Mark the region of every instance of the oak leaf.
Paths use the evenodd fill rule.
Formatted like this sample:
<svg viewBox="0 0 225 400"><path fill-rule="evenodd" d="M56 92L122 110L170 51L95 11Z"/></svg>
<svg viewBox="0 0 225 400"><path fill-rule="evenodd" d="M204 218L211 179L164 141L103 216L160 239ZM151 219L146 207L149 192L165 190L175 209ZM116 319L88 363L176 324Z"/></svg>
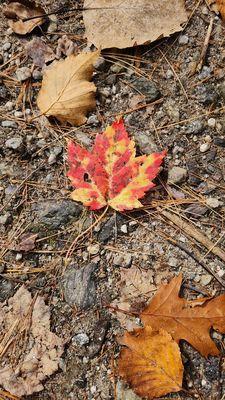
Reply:
<svg viewBox="0 0 225 400"><path fill-rule="evenodd" d="M84 7L83 16L88 42L92 43L98 48L124 48L144 44L151 42L160 38L165 37L182 30L181 24L187 21L187 15L183 0L122 0L84 0Z"/></svg>
<svg viewBox="0 0 225 400"><path fill-rule="evenodd" d="M75 189L71 195L72 199L76 201L80 201L86 206L93 210L99 209L108 204L113 208L120 211L138 208L142 206L138 199L143 197L148 190L155 186L152 181L157 175L166 152L156 153L136 157L135 144L133 140L129 139L122 120L116 122L106 128L105 132L96 136L95 143L92 152L90 152L80 146L70 141L68 147L68 160L70 168L68 174Z"/></svg>
<svg viewBox="0 0 225 400"><path fill-rule="evenodd" d="M213 328L221 333L225 333L225 295L221 295L213 299L207 298L198 299L198 302L189 301L179 296L180 287L182 282L182 274L177 277L173 278L169 284L161 286L159 290L141 314L141 318L145 325L150 325L154 329L165 329L173 338L177 343L182 339L188 342L204 356L213 355L218 355L219 351L210 336L210 329Z"/></svg>
<svg viewBox="0 0 225 400"><path fill-rule="evenodd" d="M118 363L118 370L119 374L124 380L130 384L136 394L148 399L154 399L172 392L177 392L182 390L183 367L179 347L169 334L164 330L154 331L149 325L144 328L138 329L132 332L126 332L119 343L125 346L121 351Z"/></svg>
<svg viewBox="0 0 225 400"><path fill-rule="evenodd" d="M86 113L95 108L95 96L96 88L93 82L90 82L94 69L93 65L99 56L99 52L82 53L77 56L73 55L68 56L65 60L56 61L52 63L50 67L45 70L42 86L37 99L37 104L42 113L47 116L54 116L61 122L68 122L77 126L86 122Z"/></svg>
<svg viewBox="0 0 225 400"><path fill-rule="evenodd" d="M18 34L23 35L30 33L34 28L41 25L46 21L46 17L42 17L45 13L44 9L39 6L36 6L34 2L25 1L25 0L15 2L11 2L5 7L4 12L5 16L9 19L8 23L14 32ZM33 18L28 20L26 21L27 18Z"/></svg>

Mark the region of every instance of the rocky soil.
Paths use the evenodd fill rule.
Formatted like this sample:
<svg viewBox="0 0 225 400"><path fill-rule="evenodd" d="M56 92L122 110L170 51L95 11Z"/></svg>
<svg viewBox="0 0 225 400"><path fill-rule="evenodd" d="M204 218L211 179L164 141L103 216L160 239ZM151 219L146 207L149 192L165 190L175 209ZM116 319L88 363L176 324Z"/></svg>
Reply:
<svg viewBox="0 0 225 400"><path fill-rule="evenodd" d="M59 40L65 33L74 44L75 52L90 49L85 41L81 12L73 12L52 17L48 26L43 30L37 28L32 34L22 37L16 36L8 26L5 18L1 15L0 73L0 302L8 300L22 284L34 294L40 293L50 306L52 331L67 341L59 372L46 380L42 393L30 395L26 399L123 400L139 399L116 378L115 363L120 350L115 337L123 332L117 316L108 305L121 296L120 274L122 269L136 268L141 271L149 271L152 291L145 299L145 304L162 282L166 282L181 272L184 277L183 295L194 298L203 295L213 296L224 292L224 288L189 254L196 250L209 268L222 280L225 273L224 262L207 251L192 238L168 222L161 212L164 208L189 221L223 249L224 243L225 177L225 122L224 113L225 91L225 72L224 27L220 18L211 12L203 1L196 7L195 1L185 1L188 11L193 13L183 32L149 45L124 51L108 51L103 53L103 58L97 63L94 78L97 88L97 109L88 116L87 124L77 128L50 123L45 117L31 118L38 115L36 99L44 70L32 65L32 60L23 49L28 40L40 36L56 52ZM70 137L90 149L95 135L119 114L123 113L127 129L136 141L140 154L168 148L168 154L164 171L157 182L157 186L144 201L146 206L142 211L121 214L110 211L100 219L101 213L93 213L69 199L70 185L66 175L66 139ZM204 359L187 344L182 343L185 367L184 392L164 398L223 400L225 393L223 357ZM211 15L215 19L205 62L201 71L195 72ZM18 250L20 238L24 233L37 233L36 248L27 252ZM50 12L59 6L58 1L48 0L41 4ZM223 351L225 339L214 331L213 336ZM69 254L69 262L65 269L65 258L72 243L79 237ZM175 238L181 246L175 246L165 236ZM139 110L140 103L146 105ZM87 229L86 235L79 234ZM149 104L157 100L155 105Z"/></svg>

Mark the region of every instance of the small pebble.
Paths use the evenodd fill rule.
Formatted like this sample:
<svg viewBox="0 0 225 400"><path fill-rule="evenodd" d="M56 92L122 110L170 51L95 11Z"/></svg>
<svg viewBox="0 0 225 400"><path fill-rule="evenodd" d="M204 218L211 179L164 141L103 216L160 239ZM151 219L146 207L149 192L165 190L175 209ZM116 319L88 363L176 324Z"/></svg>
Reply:
<svg viewBox="0 0 225 400"><path fill-rule="evenodd" d="M201 278L200 282L203 286L207 286L212 280L213 277L212 276L208 274L205 274L201 276Z"/></svg>
<svg viewBox="0 0 225 400"><path fill-rule="evenodd" d="M125 224L123 225L122 225L120 229L122 233L127 234L128 230L127 225Z"/></svg>
<svg viewBox="0 0 225 400"><path fill-rule="evenodd" d="M208 126L212 128L214 128L216 125L216 119L214 118L209 118L208 121Z"/></svg>
<svg viewBox="0 0 225 400"><path fill-rule="evenodd" d="M35 69L32 74L33 79L36 80L41 80L43 75L42 72L37 69Z"/></svg>
<svg viewBox="0 0 225 400"><path fill-rule="evenodd" d="M11 217L10 212L9 214L8 212L0 216L0 225L7 225L7 223L9 223L11 219Z"/></svg>
<svg viewBox="0 0 225 400"><path fill-rule="evenodd" d="M12 101L8 101L5 105L6 110L8 111L12 111L14 106L14 105Z"/></svg>
<svg viewBox="0 0 225 400"><path fill-rule="evenodd" d="M83 346L89 343L90 340L89 339L88 335L85 333L81 333L76 335L72 338L72 342L80 346Z"/></svg>
<svg viewBox="0 0 225 400"><path fill-rule="evenodd" d="M185 168L181 168L181 167L176 166L169 170L168 177L168 183L170 183L177 184L182 182L186 180L187 176L187 170Z"/></svg>
<svg viewBox="0 0 225 400"><path fill-rule="evenodd" d="M17 253L15 258L17 262L18 261L21 261L23 257L24 256L20 253Z"/></svg>
<svg viewBox="0 0 225 400"><path fill-rule="evenodd" d="M15 121L5 120L3 121L2 121L1 125L3 126L1 127L8 128L17 128L17 123Z"/></svg>
<svg viewBox="0 0 225 400"><path fill-rule="evenodd" d="M31 76L31 70L27 67L21 67L16 70L16 76L19 81L22 82L30 78Z"/></svg>
<svg viewBox="0 0 225 400"><path fill-rule="evenodd" d="M23 141L22 137L21 137L17 136L19 137L14 137L7 140L5 143L6 148L8 148L14 150L18 150L22 147Z"/></svg>
<svg viewBox="0 0 225 400"><path fill-rule="evenodd" d="M218 200L218 198L209 197L206 201L206 203L209 207L215 209L213 208L217 208L223 204L222 202Z"/></svg>
<svg viewBox="0 0 225 400"><path fill-rule="evenodd" d="M113 258L113 263L116 267L117 266L125 268L129 268L130 267L132 262L132 258L131 254L127 253L129 254L116 254Z"/></svg>
<svg viewBox="0 0 225 400"><path fill-rule="evenodd" d="M95 245L91 245L87 247L87 249L89 253L89 254L94 255L98 254L100 249L100 245L98 244L93 244Z"/></svg>
<svg viewBox="0 0 225 400"><path fill-rule="evenodd" d="M174 74L172 70L168 69L170 70L167 70L166 74L166 78L169 79L173 78Z"/></svg>
<svg viewBox="0 0 225 400"><path fill-rule="evenodd" d="M178 40L179 44L182 45L186 45L189 41L189 39L187 35L181 35Z"/></svg>
<svg viewBox="0 0 225 400"><path fill-rule="evenodd" d="M15 111L14 114L15 117L18 118L22 118L23 117L23 113L20 111Z"/></svg>
<svg viewBox="0 0 225 400"><path fill-rule="evenodd" d="M2 50L6 52L11 48L11 43L9 42L6 42L4 45L3 43Z"/></svg>
<svg viewBox="0 0 225 400"><path fill-rule="evenodd" d="M210 143L204 143L200 145L200 152L203 153L207 152L210 148Z"/></svg>

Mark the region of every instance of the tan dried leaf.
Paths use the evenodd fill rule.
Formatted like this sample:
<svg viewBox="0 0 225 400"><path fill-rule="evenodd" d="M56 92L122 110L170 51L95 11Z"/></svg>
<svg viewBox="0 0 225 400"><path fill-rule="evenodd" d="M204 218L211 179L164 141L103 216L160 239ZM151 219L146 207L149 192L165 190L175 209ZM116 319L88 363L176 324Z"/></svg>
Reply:
<svg viewBox="0 0 225 400"><path fill-rule="evenodd" d="M130 384L134 391L138 395L148 399L154 399L172 392L177 392L182 390L183 367L179 347L169 334L165 330L153 331L150 326L131 332L126 332L122 339L119 340L119 343L127 347L121 350L118 366L118 370L119 374L124 380Z"/></svg>
<svg viewBox="0 0 225 400"><path fill-rule="evenodd" d="M94 69L93 65L99 56L99 52L90 52L88 53L82 53L77 56L71 55L64 60L56 61L48 68L45 71L41 89L37 99L37 103L40 110L45 116L54 116L61 122L68 122L77 126L82 125L86 120L86 113L95 108L95 97L96 87L93 82L90 82Z"/></svg>
<svg viewBox="0 0 225 400"><path fill-rule="evenodd" d="M160 38L169 36L174 33L182 30L181 24L187 21L187 15L183 0L126 0L85 0L83 16L88 42L92 43L98 48L126 48L151 42Z"/></svg>
<svg viewBox="0 0 225 400"><path fill-rule="evenodd" d="M128 330L131 330L137 327L136 317L137 318L136 313L139 313L141 309L145 306L146 302L152 297L156 289L154 285L151 283L153 280L153 270L144 270L133 266L130 268L120 268L120 294L119 298L115 300L110 304L112 308L113 313L115 313L122 327ZM118 312L115 310L118 309Z"/></svg>
<svg viewBox="0 0 225 400"><path fill-rule="evenodd" d="M50 331L50 311L43 298L38 296L36 299L32 299L31 295L27 289L21 287L12 298L8 299L8 306L0 302L0 335L1 339L0 346L0 385L12 394L19 397L28 395L43 390L42 381L57 371L63 350L64 344L61 338Z"/></svg>
<svg viewBox="0 0 225 400"><path fill-rule="evenodd" d="M8 23L9 25L15 33L22 35L29 33L36 27L42 25L46 21L46 17L41 17L28 20L29 21L24 21L24 19L29 18L37 17L40 15L46 14L45 13L44 9L39 6L36 6L34 2L24 1L20 1L16 2L12 2L7 5L4 11L5 16L9 19Z"/></svg>

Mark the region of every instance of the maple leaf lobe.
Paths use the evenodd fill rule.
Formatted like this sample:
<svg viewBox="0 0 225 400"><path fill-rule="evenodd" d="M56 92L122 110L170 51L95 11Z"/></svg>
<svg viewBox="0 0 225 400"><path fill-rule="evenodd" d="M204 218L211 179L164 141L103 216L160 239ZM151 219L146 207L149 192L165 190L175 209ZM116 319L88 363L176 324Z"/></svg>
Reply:
<svg viewBox="0 0 225 400"><path fill-rule="evenodd" d="M194 304L193 301L189 301L184 298L179 297L179 294L182 281L182 274L172 279L170 283L166 285L162 285L147 307L141 314L141 318L144 324L150 324L153 329L166 329L178 344L180 340L185 340L189 343L204 356L213 355L218 355L219 351L210 336L210 329L213 328L225 334L225 295L221 295L213 299L207 298L198 299L198 303Z"/></svg>
<svg viewBox="0 0 225 400"><path fill-rule="evenodd" d="M107 127L103 133L96 136L95 142L92 151L90 152L80 146L70 142L68 146L68 162L70 167L68 174L75 189L71 196L73 200L80 201L93 210L99 209L108 204L113 208L120 211L129 210L143 206L138 199L142 198L148 190L154 186L153 180L157 175L166 152L157 153L136 157L135 142L130 139L124 125L123 120L117 120L112 125Z"/></svg>

